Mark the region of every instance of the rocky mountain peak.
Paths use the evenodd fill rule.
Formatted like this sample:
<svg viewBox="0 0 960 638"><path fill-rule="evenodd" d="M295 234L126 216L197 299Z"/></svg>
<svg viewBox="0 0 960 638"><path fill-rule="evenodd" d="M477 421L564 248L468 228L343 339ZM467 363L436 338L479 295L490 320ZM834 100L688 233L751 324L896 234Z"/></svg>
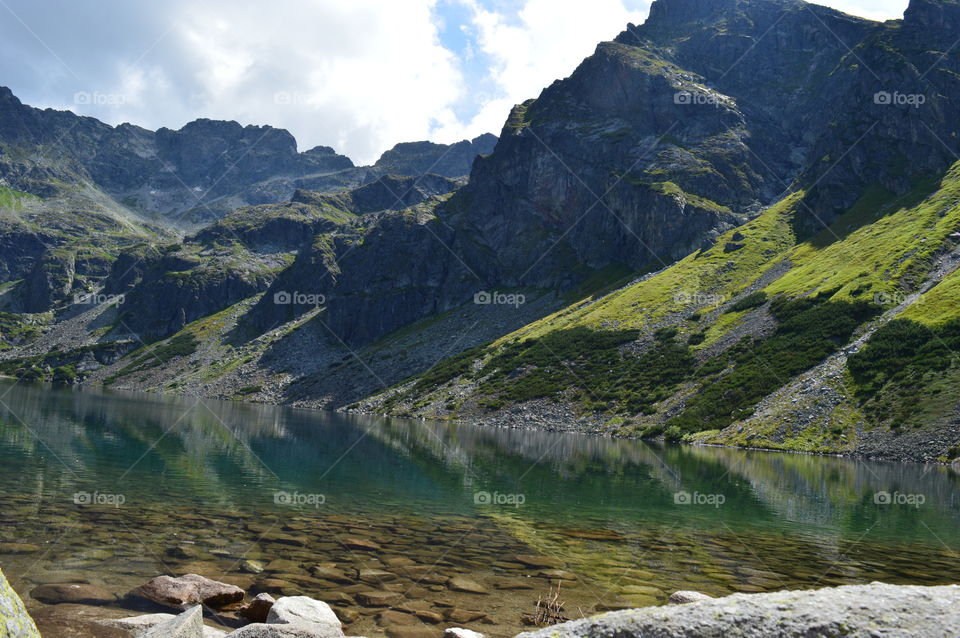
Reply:
<svg viewBox="0 0 960 638"><path fill-rule="evenodd" d="M910 29L917 29L921 30L930 29L937 31L948 30L956 31L960 26L960 0L911 0L904 14L904 27Z"/></svg>

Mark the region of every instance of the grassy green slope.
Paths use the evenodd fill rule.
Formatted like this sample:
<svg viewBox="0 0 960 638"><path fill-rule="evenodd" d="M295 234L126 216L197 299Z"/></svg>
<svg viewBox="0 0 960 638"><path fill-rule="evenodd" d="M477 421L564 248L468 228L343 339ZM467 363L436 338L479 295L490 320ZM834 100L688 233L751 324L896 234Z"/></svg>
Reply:
<svg viewBox="0 0 960 638"><path fill-rule="evenodd" d="M960 318L960 277L943 256L957 247L960 222L960 162L940 178L923 181L899 198L875 186L867 189L855 206L820 234L800 242L792 231L792 217L803 210L803 192L793 193L738 230L728 232L709 250L697 252L664 270L598 298L587 298L494 342L445 361L430 372L374 400L373 406L395 413L431 417L485 419L524 401L545 399L571 406L576 415L620 433L706 439L718 442L821 451L851 451L857 442L847 429L884 428L896 433L921 386L942 395L944 381L955 374L954 329ZM733 429L744 434L759 403L863 334L872 335L847 368L845 355L841 362L845 396L812 431L785 429L777 423L761 442L728 435ZM902 338L904 327L922 332L918 347L928 348L915 359L892 356L882 344ZM942 425L955 402L945 397L923 427Z"/></svg>

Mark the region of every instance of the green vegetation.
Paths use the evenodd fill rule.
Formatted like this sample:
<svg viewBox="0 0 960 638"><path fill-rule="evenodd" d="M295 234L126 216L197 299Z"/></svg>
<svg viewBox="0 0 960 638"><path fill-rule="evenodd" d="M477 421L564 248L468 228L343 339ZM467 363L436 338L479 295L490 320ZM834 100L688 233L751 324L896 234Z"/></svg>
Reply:
<svg viewBox="0 0 960 638"><path fill-rule="evenodd" d="M138 372L142 372L165 364L176 357L187 356L195 353L201 341L191 332L185 330L163 342L145 346L130 354L130 362L118 372L104 380L104 385L112 385L119 377Z"/></svg>
<svg viewBox="0 0 960 638"><path fill-rule="evenodd" d="M18 210L22 208L24 202L34 200L39 201L39 198L31 194L13 189L6 186L0 186L0 209L5 210Z"/></svg>
<svg viewBox="0 0 960 638"><path fill-rule="evenodd" d="M713 429L721 429L733 422L749 416L757 402L792 378L820 362L849 340L855 329L861 324L879 313L879 307L863 302L828 302L830 293L815 297L792 300L778 298L771 305L771 312L778 321L776 332L768 339L746 338L723 355L707 361L698 372L704 379L700 390L688 403L684 412L669 421L668 437L679 438L684 434Z"/></svg>
<svg viewBox="0 0 960 638"><path fill-rule="evenodd" d="M886 423L897 429L908 426L925 426L931 417L945 416L931 412L951 411L956 402L955 391L960 362L956 353L960 350L960 317L937 327L929 327L907 319L897 319L878 329L864 348L849 357L848 367L855 382L855 389L866 413L877 423Z"/></svg>
<svg viewBox="0 0 960 638"><path fill-rule="evenodd" d="M725 313L731 313L747 311L760 306L767 302L768 297L766 292L760 291L746 296L733 304L725 310Z"/></svg>

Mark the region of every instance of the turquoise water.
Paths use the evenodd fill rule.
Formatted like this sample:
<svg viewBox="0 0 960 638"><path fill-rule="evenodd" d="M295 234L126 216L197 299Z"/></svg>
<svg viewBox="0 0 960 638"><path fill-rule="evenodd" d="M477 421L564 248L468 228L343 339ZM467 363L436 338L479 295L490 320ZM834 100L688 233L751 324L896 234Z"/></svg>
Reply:
<svg viewBox="0 0 960 638"><path fill-rule="evenodd" d="M949 468L713 448L674 446L585 436L364 417L228 402L76 390L2 381L0 387L0 566L32 607L29 591L37 584L74 576L120 594L158 574L198 571L247 588L322 596L350 589L340 603L358 615L348 634L376 633L382 622L355 597L365 587L398 592L407 600L425 601L443 615L449 604L488 615L468 625L501 636L516 631L538 597L561 577L569 615L626 605L660 604L675 589L697 589L716 595L874 581L922 584L960 582L960 477ZM461 574L485 587L487 595L450 591L443 579ZM310 570L324 563L346 571L351 580L331 583ZM541 557L569 572L562 577L518 560L515 555ZM391 572L388 582L365 581L351 570L375 567ZM435 577L425 579L395 566L397 556L407 558ZM277 557L288 561L257 575L242 566L246 559L267 564ZM358 538L376 544L359 550L349 539ZM516 590L502 579L520 579L528 587Z"/></svg>

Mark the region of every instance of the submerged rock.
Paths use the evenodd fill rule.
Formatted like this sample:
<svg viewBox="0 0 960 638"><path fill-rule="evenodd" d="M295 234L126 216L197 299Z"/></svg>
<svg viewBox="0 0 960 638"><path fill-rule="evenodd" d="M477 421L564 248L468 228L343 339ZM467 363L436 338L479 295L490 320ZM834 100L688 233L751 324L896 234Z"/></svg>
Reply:
<svg viewBox="0 0 960 638"><path fill-rule="evenodd" d="M34 588L30 594L34 599L47 604L71 603L93 605L105 605L113 602L117 599L113 594L93 585L86 584L65 583L61 584L44 584Z"/></svg>
<svg viewBox="0 0 960 638"><path fill-rule="evenodd" d="M241 601L246 593L241 588L204 577L197 574L186 574L179 577L159 576L127 593L128 598L145 599L158 604L179 609L187 605L203 604L217 609L228 604Z"/></svg>

